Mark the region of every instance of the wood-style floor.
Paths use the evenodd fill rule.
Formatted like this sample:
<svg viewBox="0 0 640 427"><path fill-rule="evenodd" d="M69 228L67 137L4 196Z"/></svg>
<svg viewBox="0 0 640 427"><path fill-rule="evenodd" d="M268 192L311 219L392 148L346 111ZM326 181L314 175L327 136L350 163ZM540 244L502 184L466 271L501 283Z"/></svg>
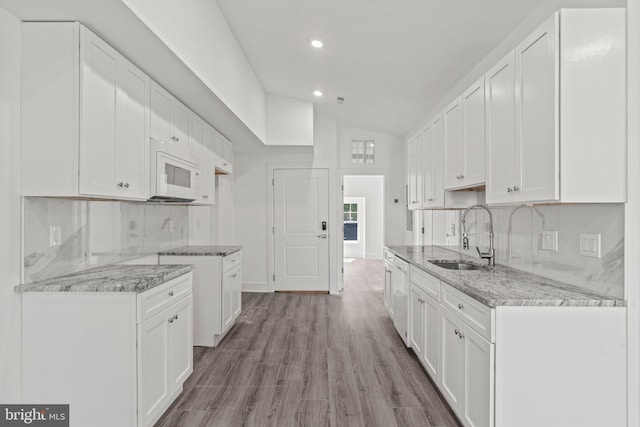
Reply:
<svg viewBox="0 0 640 427"><path fill-rule="evenodd" d="M411 351L406 349L395 330L383 305L383 262L371 260L356 260L345 264L345 290L342 296L303 294L264 294L246 293L242 294L243 312L236 324L217 348L194 347L194 371L186 383L184 391L158 422L155 427L184 426L312 426L429 426L433 427L458 426L457 422L434 388Z"/></svg>

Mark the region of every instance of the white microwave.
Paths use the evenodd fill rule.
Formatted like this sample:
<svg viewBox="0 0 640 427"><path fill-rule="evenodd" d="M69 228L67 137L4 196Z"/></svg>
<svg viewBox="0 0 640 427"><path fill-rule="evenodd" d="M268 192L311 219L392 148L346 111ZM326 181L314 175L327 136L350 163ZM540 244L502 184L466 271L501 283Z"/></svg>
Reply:
<svg viewBox="0 0 640 427"><path fill-rule="evenodd" d="M196 159L187 151L173 146L173 144L159 141L151 141L151 157L150 161L151 177L150 201L163 202L189 203L199 198L200 184L200 167Z"/></svg>

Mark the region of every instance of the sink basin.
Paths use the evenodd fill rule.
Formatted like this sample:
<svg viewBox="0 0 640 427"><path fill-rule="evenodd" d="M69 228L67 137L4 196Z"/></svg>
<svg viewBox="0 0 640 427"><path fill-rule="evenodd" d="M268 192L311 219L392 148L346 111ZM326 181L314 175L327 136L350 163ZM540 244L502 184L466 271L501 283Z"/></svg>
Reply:
<svg viewBox="0 0 640 427"><path fill-rule="evenodd" d="M452 270L480 270L484 267L477 265L473 264L459 261L443 260L431 260L429 262L439 267Z"/></svg>

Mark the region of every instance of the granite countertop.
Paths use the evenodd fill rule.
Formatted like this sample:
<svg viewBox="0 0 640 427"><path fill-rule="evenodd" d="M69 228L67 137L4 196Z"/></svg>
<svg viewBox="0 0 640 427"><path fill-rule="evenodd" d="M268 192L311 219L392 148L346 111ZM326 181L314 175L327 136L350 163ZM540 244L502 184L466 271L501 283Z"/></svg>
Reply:
<svg viewBox="0 0 640 427"><path fill-rule="evenodd" d="M486 266L486 262L437 246L386 246L392 253L413 265L434 276L478 301L492 308L499 306L587 306L616 307L625 306L624 300L586 290L547 278L500 265L493 267ZM428 261L436 259L447 260L461 260L485 267L479 270L450 270L434 265Z"/></svg>
<svg viewBox="0 0 640 427"><path fill-rule="evenodd" d="M193 270L193 265L109 265L29 284L18 285L14 289L17 293L30 292L141 292L162 284L170 280L185 274Z"/></svg>
<svg viewBox="0 0 640 427"><path fill-rule="evenodd" d="M169 250L158 252L158 255L163 256L227 256L241 250L243 246L223 246L201 245L188 245Z"/></svg>

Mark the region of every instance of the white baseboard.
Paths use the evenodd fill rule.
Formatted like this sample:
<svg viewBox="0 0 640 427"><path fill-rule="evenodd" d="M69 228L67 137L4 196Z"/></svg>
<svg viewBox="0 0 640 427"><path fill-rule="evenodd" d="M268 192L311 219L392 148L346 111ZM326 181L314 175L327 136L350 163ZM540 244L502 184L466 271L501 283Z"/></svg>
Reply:
<svg viewBox="0 0 640 427"><path fill-rule="evenodd" d="M242 282L242 292L246 292L267 293L272 293L273 291L267 282Z"/></svg>
<svg viewBox="0 0 640 427"><path fill-rule="evenodd" d="M365 259L383 259L382 254L376 253L372 253L368 254L365 254Z"/></svg>

